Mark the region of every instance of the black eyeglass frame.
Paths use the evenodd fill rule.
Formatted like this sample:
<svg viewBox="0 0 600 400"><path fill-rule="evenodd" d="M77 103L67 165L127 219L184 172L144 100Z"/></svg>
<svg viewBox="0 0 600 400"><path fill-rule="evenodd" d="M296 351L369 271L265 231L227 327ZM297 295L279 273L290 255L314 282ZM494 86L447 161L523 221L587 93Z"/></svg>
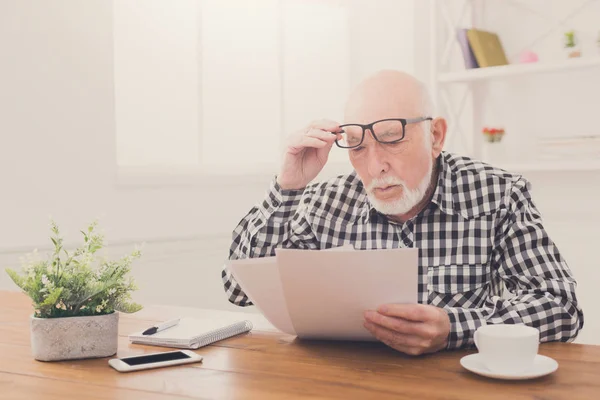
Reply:
<svg viewBox="0 0 600 400"><path fill-rule="evenodd" d="M367 129L370 130L371 134L376 141L380 143L387 144L392 144L397 143L403 140L405 136L406 128L406 124L419 123L428 120L433 120L433 117L419 117L410 119L400 118L395 118L383 119L375 121L369 124L348 124L340 125L339 128L341 128L343 133L343 128L349 126L360 126L362 129L362 134L361 139L359 143L353 146L341 146L337 138L335 142L338 147L345 149L350 149L358 147L363 143L365 135ZM374 125L380 122L384 122L387 121L397 121L401 122L402 126L402 138L391 141L383 141L378 139L374 132ZM332 132L334 135L340 132Z"/></svg>

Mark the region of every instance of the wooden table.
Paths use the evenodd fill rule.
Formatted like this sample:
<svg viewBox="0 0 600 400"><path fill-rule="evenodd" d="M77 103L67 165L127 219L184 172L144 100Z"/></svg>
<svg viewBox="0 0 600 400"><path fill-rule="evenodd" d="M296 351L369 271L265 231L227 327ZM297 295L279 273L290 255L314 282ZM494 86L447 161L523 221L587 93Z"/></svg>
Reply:
<svg viewBox="0 0 600 400"><path fill-rule="evenodd" d="M459 363L460 358L474 350L445 352L421 357L405 356L378 343L321 342L303 341L276 331L259 315L239 314L252 320L256 325L252 332L197 350L204 358L203 363L129 373L119 373L108 366L108 358L47 363L34 360L30 352L29 317L32 309L28 298L18 292L0 292L0 399L148 399L288 399L292 398L439 399L600 399L600 346L554 343L540 345L540 353L559 361L559 368L554 374L531 381L499 381L478 376L463 369ZM162 348L129 344L127 337L128 333L150 326L152 322L181 315L204 317L238 314L203 310L166 307L149 307L133 315L121 315L118 357L167 350Z"/></svg>

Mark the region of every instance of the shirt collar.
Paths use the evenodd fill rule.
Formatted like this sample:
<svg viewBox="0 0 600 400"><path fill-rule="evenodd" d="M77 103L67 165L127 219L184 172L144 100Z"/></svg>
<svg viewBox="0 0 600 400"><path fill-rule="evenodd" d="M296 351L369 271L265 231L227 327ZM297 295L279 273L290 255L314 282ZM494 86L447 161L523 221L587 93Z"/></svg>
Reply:
<svg viewBox="0 0 600 400"><path fill-rule="evenodd" d="M438 158L437 162L438 164L438 177L435 191L430 202L436 205L443 212L450 215L457 214L453 198L452 187L454 182L452 169L448 161L449 159L449 154L443 151Z"/></svg>

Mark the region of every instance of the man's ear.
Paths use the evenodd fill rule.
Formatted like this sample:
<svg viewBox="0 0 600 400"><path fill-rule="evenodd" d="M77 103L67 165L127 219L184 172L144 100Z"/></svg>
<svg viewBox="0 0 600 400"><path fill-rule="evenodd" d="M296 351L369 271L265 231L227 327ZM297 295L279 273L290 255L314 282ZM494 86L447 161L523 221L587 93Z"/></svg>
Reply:
<svg viewBox="0 0 600 400"><path fill-rule="evenodd" d="M442 152L445 141L446 134L447 130L447 123L444 118L438 117L431 121L432 148L432 155L435 160Z"/></svg>

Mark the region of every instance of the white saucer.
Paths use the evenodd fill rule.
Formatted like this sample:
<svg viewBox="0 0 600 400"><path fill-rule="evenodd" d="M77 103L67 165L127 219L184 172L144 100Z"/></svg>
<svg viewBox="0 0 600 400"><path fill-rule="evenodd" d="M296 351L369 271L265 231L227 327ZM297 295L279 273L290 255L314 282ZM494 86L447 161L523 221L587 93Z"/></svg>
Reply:
<svg viewBox="0 0 600 400"><path fill-rule="evenodd" d="M497 379L520 380L536 378L550 374L557 370L558 364L555 360L549 357L538 354L535 358L533 367L527 371L519 373L495 373L487 369L482 363L479 354L475 353L461 358L460 363L466 369L477 374L488 377Z"/></svg>

